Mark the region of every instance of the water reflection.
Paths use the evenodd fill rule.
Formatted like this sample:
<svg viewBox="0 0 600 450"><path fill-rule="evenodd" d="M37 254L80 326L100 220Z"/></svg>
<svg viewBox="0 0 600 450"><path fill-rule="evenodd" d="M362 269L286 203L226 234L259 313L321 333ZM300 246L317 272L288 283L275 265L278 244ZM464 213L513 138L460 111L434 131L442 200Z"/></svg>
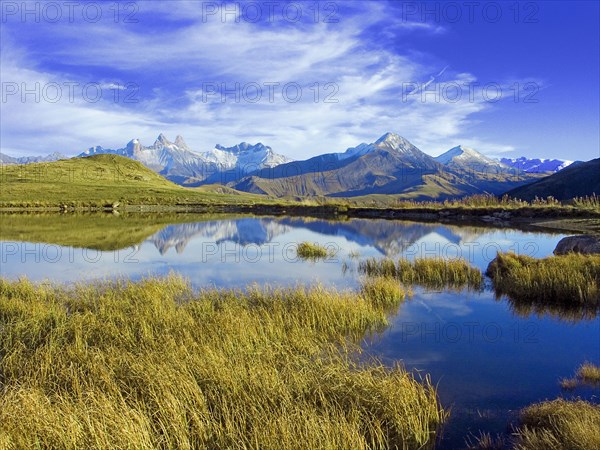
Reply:
<svg viewBox="0 0 600 450"><path fill-rule="evenodd" d="M582 303L573 301L568 301L560 303L552 303L539 301L531 298L515 298L505 294L498 289L495 293L496 301L507 302L511 311L517 316L527 318L533 316L541 317L548 316L561 320L575 323L584 320L594 320L600 313L600 306L593 304Z"/></svg>
<svg viewBox="0 0 600 450"><path fill-rule="evenodd" d="M33 279L49 278L65 282L77 280L123 276L137 278L146 275L163 275L172 270L182 273L196 286L242 287L253 282L262 282L288 284L320 282L327 285L355 287L357 274L342 274L341 266L353 256L366 257L417 257L440 256L447 258L461 258L483 270L501 249L541 257L549 254L563 235L525 232L514 230L477 227L463 227L430 223L360 219L342 221L302 218L223 217L182 214L134 215L39 215L2 215L0 234L2 261L1 274L10 277L25 275ZM295 246L302 241L316 242L336 251L334 256L318 262L299 261L295 254Z"/></svg>
<svg viewBox="0 0 600 450"><path fill-rule="evenodd" d="M0 275L14 279L24 275L34 280L49 279L64 282L121 277L136 279L148 275L162 275L174 271L188 278L193 286L242 287L252 284L290 285L319 283L340 288L356 288L360 276L354 268L365 258L461 257L483 272L498 251L511 251L540 258L550 255L563 235L484 227L466 227L432 223L359 219L336 221L304 218L228 217L179 214L143 215L66 215L62 216L26 215L0 216ZM567 310L546 305L518 303L503 296L498 299L489 286L482 292L415 289L413 297L401 305L389 328L365 345L366 350L392 364L400 360L409 368L431 373L444 405L453 407L452 423L446 431L441 448L461 448L468 433L482 429L493 434L504 431L514 412L527 404L561 395L558 379L569 375L585 360L600 360L600 324L596 312ZM315 262L299 260L295 254L295 246L303 240L337 248L336 256ZM577 391L577 395L589 398L590 393Z"/></svg>

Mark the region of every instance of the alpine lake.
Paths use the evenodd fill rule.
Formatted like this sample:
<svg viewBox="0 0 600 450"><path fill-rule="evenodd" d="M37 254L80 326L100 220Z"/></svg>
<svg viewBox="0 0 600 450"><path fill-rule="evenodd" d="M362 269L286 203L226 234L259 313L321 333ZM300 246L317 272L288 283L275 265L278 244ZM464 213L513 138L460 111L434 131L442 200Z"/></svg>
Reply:
<svg viewBox="0 0 600 450"><path fill-rule="evenodd" d="M333 220L293 217L215 216L184 214L158 215L68 214L16 214L2 216L0 275L8 279L23 277L40 282L46 280L67 284L85 281L124 278L133 280L176 273L186 278L194 288L244 288L252 284L276 286L320 285L342 289L357 289L362 275L358 271L359 262L367 258L411 259L425 257L461 258L483 271L499 251L510 251L539 258L550 256L564 233L541 230L521 230L508 227L472 226L370 219ZM583 361L600 361L600 318L594 313L524 308L494 293L489 279L481 290L431 290L413 286L412 294L394 313L388 328L363 339L363 358L377 357L387 365L403 364L407 369L430 375L437 388L441 404L451 412L436 449L465 448L465 438L483 431L492 434L510 434L518 419L518 410L532 403L559 397L598 401L599 387L581 386L571 391L560 390L559 380L570 376ZM295 250L300 242L318 243L330 250L330 257L314 260L299 258Z"/></svg>

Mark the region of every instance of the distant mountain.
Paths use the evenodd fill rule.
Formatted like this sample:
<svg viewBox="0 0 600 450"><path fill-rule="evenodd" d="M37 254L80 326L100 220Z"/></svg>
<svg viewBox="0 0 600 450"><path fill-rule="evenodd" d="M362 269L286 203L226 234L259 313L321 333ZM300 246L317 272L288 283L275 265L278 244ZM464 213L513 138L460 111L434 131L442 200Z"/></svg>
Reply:
<svg viewBox="0 0 600 450"><path fill-rule="evenodd" d="M55 152L45 156L21 157L12 157L6 154L0 153L0 165L26 164L44 162L51 162L64 159L67 159L67 157L59 153Z"/></svg>
<svg viewBox="0 0 600 450"><path fill-rule="evenodd" d="M278 165L274 168L256 171L229 186L242 191L279 196L362 196L374 194L394 194L415 199L442 199L483 192L498 193L532 180L532 175L514 176L507 166L507 172L498 169L505 166L472 150L458 147L445 154L444 164L423 152L403 137L393 133L386 133L374 143L368 144L364 143L340 153L331 153L317 156L307 160ZM476 167L469 166L474 161L478 162ZM491 165L496 170L488 170Z"/></svg>
<svg viewBox="0 0 600 450"><path fill-rule="evenodd" d="M469 169L477 172L496 171L494 172L509 171L510 167L496 160L489 158L473 149L465 146L459 145L436 157L435 160L444 165L449 167L453 167L463 169Z"/></svg>
<svg viewBox="0 0 600 450"><path fill-rule="evenodd" d="M137 139L130 140L125 147L117 149L93 147L77 156L81 157L106 154L123 156L135 160L171 181L184 186L220 185L225 189L282 197L327 196L338 197L360 197L372 195L393 195L399 199L419 200L456 198L479 193L501 194L509 190L539 179L550 171L559 170L572 162L563 160L507 159L500 161L490 158L469 147L459 145L434 158L426 154L406 139L394 133L386 133L374 142L364 143L340 153L325 153L303 161L293 161L261 143L251 144L244 142L231 147L217 145L211 150L200 152L192 150L181 136L177 136L174 142L169 141L164 134L160 134L151 146L145 146ZM5 165L61 159L62 155L54 154L47 157L27 158L15 158L0 154L0 163Z"/></svg>
<svg viewBox="0 0 600 450"><path fill-rule="evenodd" d="M556 159L541 159L521 157L513 159L507 158L501 158L500 162L505 165L527 173L540 173L557 172L573 164L573 161Z"/></svg>
<svg viewBox="0 0 600 450"><path fill-rule="evenodd" d="M276 153L269 147L260 143L253 145L244 142L232 147L225 147L218 145L212 150L200 153L191 150L181 136L177 136L175 142L171 142L161 133L152 146L144 147L138 139L131 140L123 149L106 149L99 146L91 148L79 155L80 157L101 154L116 154L136 160L168 179L179 184L196 185L211 183L225 183L232 180L236 180L253 171L264 168L272 167L291 160L284 156Z"/></svg>
<svg viewBox="0 0 600 450"><path fill-rule="evenodd" d="M567 200L575 197L579 197L594 194L600 195L600 158L585 162L577 162L564 169L559 172L543 178L533 183L508 191L507 194L512 197L530 201L536 197L544 198L551 196L560 200Z"/></svg>
<svg viewBox="0 0 600 450"><path fill-rule="evenodd" d="M439 171L442 167L432 157L424 153L405 139L392 133L387 133L372 144L362 144L343 153L332 153L320 155L304 161L298 161L280 165L268 170L257 171L230 185L238 190L280 196L312 196L316 195L349 196L365 195L371 193L394 193L414 186L420 183L423 175Z"/></svg>

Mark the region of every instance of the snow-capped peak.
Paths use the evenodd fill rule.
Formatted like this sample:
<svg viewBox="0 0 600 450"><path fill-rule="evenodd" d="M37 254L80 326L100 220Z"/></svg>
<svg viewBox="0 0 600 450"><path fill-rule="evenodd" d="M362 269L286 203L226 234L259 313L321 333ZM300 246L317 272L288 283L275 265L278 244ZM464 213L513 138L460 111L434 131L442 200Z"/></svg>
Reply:
<svg viewBox="0 0 600 450"><path fill-rule="evenodd" d="M395 133L387 132L376 141L373 145L379 149L388 150L394 151L402 153L414 153L417 148L405 138Z"/></svg>
<svg viewBox="0 0 600 450"><path fill-rule="evenodd" d="M233 154L247 153L254 152L270 152L272 151L271 147L265 145L259 142L259 143L253 145L246 142L241 142L240 144L230 147L225 147L219 144L215 145L215 149Z"/></svg>
<svg viewBox="0 0 600 450"><path fill-rule="evenodd" d="M188 147L184 139L181 135L177 135L174 143L175 143L176 146L183 149L188 149Z"/></svg>
<svg viewBox="0 0 600 450"><path fill-rule="evenodd" d="M162 132L157 138L152 146L144 147L138 139L130 140L125 148L115 150L99 147L93 147L78 156L86 156L103 153L119 154L139 161L151 169L177 182L188 179L202 180L222 171L235 171L241 175L267 167L273 167L292 160L284 156L276 153L269 147L261 143L251 144L244 142L232 147L226 147L218 145L213 149L202 153L192 151L185 142L182 136L178 135L174 143L169 141Z"/></svg>
<svg viewBox="0 0 600 450"><path fill-rule="evenodd" d="M400 152L401 153L412 153L419 150L407 140L401 136L395 133L387 132L376 141L370 144L362 143L356 147L349 148L344 152L338 154L338 158L341 160L346 158L364 155L378 149L383 150Z"/></svg>
<svg viewBox="0 0 600 450"><path fill-rule="evenodd" d="M166 137L163 133L160 133L156 140L154 144L155 147L158 147L159 145L166 146L172 145L172 144Z"/></svg>
<svg viewBox="0 0 600 450"><path fill-rule="evenodd" d="M575 161L556 159L543 159L535 158L519 157L517 158L503 158L499 161L506 165L520 170L527 173L534 173L557 172L571 165Z"/></svg>
<svg viewBox="0 0 600 450"><path fill-rule="evenodd" d="M397 145L405 140L403 138L397 134L392 132L387 132L379 138L375 143L375 145L387 144L390 145Z"/></svg>
<svg viewBox="0 0 600 450"><path fill-rule="evenodd" d="M445 165L452 164L457 164L469 166L473 168L494 167L502 169L507 169L508 167L496 160L490 158L469 147L459 145L452 148L439 156L435 157L435 160L440 163Z"/></svg>

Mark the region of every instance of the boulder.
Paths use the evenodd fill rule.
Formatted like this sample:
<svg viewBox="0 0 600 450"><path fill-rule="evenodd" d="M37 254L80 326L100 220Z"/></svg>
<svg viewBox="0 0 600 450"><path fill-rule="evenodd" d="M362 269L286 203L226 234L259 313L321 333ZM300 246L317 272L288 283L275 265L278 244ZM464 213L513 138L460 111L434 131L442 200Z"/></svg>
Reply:
<svg viewBox="0 0 600 450"><path fill-rule="evenodd" d="M600 254L600 236L592 235L578 235L574 236L569 236L564 238L559 241L554 251L554 255L561 255L573 252L585 254Z"/></svg>

